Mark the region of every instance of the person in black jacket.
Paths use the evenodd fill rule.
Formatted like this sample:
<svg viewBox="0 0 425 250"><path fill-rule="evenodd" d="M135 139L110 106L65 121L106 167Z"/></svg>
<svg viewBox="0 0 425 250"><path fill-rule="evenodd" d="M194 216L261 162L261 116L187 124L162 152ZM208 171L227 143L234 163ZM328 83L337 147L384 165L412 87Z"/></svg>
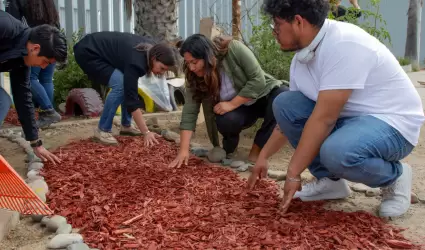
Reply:
<svg viewBox="0 0 425 250"><path fill-rule="evenodd" d="M157 142L153 133L148 130L142 115L142 104L138 96L138 79L143 76L153 74L158 75L163 74L172 67L176 66L177 62L175 50L171 46L166 43L160 43L152 38L140 36L129 33L104 31L88 34L79 41L74 47L74 54L76 61L82 69L94 83L98 83L111 88L111 92L107 96L99 123L94 133L94 139L102 143L112 145L119 144L112 134L112 129L113 119L120 104L121 106L121 125L120 134L125 135L145 135L145 145L150 146ZM131 121L132 115L138 128L131 125Z"/></svg>
<svg viewBox="0 0 425 250"><path fill-rule="evenodd" d="M60 162L59 158L48 151L42 146L42 142L38 137L38 130L36 124L29 78L29 67L36 66L43 68L54 62L64 63L67 58L67 43L65 35L55 27L47 24L42 25L31 28L23 25L21 21L15 18L5 11L0 11L0 72L10 72L10 79L12 92L14 99L14 103L18 114L19 120L22 125L26 140L30 142L35 154L43 160L49 160L53 162ZM2 122L7 114L11 102L9 97L4 90L0 90L0 121Z"/></svg>
<svg viewBox="0 0 425 250"><path fill-rule="evenodd" d="M54 91L53 76L56 64L55 61L44 68L38 67L30 67L30 81L34 104L40 107L37 123L38 128L45 128L49 126L53 123L59 122L61 118L60 114L56 112L53 106L53 95ZM53 0L14 0L7 3L6 11L19 20L23 20L28 26L33 27L44 24L50 24L60 29L59 16L54 4Z"/></svg>

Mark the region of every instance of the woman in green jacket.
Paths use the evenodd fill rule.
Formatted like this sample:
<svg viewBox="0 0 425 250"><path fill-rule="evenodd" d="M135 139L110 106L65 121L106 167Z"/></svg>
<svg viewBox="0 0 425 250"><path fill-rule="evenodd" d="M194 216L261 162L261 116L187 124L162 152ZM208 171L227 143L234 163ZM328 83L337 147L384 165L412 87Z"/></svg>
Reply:
<svg viewBox="0 0 425 250"><path fill-rule="evenodd" d="M259 153L269 138L276 124L272 110L272 103L275 97L282 92L289 89L282 85L282 81L275 79L263 71L251 50L239 41L224 37L216 37L213 41L200 34L194 34L186 39L180 46L180 53L184 58L184 69L186 80L186 102L183 108L180 127L180 150L176 158L169 166L179 166L183 163L187 164L189 156L190 139L195 128L201 104L202 104L209 138L215 148L219 146L217 130L223 137L223 148L226 152L227 158L231 158L239 143L239 135L241 131L254 125L258 118L264 118L261 128L257 132L248 158L248 162L255 162Z"/></svg>

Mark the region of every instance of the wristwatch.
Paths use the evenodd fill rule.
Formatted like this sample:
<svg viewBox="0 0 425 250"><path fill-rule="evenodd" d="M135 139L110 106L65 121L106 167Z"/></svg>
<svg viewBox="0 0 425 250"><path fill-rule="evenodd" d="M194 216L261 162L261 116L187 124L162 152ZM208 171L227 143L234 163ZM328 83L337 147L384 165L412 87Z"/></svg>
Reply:
<svg viewBox="0 0 425 250"><path fill-rule="evenodd" d="M39 139L34 142L31 142L30 145L32 148L36 148L37 147L42 146L42 141Z"/></svg>

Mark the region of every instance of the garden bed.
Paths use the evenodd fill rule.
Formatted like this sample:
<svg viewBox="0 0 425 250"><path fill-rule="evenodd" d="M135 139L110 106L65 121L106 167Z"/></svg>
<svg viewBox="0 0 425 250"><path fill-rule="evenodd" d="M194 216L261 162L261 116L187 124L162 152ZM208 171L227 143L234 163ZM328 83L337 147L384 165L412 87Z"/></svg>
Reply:
<svg viewBox="0 0 425 250"><path fill-rule="evenodd" d="M176 156L177 148L173 145L160 139L160 144L152 148L144 148L142 138L129 138L117 137L120 143L118 147L105 146L86 140L75 142L60 148L56 152L64 161L56 167L46 162L43 174L49 186L48 204L57 214L65 216L74 228L79 228L87 245L101 249L272 249L278 248L289 249L383 249L400 248L419 249L410 243L400 234L401 230L387 224L379 218L365 212L357 212L351 213L327 210L323 206L324 202L306 202L294 201L288 213L282 216L279 212L278 186L272 181L263 181L251 192L246 191L246 181L241 179L234 171L218 166L208 165L200 159L192 158L186 167L171 169L166 166Z"/></svg>

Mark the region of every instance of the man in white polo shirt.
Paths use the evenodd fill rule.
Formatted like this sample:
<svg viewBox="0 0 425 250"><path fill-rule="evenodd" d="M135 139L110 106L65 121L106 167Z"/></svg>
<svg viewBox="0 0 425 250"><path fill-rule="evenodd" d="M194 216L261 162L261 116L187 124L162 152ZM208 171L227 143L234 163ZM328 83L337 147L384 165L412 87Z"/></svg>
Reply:
<svg viewBox="0 0 425 250"><path fill-rule="evenodd" d="M378 40L359 27L351 24L326 19L330 8L328 0L265 0L263 10L274 19L273 32L283 51L297 51L290 68L290 91L280 94L273 103L274 114L278 125L262 151L248 181L250 187L267 172L267 159L288 141L296 148L288 167L284 190L283 211L287 210L293 197L306 201L346 198L351 194L347 181L362 183L371 187L381 187L383 195L379 213L383 218L403 215L409 209L412 180L412 170L410 166L400 161L407 156L418 142L421 127L425 119L421 100L414 86L392 53ZM301 173L307 168L318 180L301 187Z"/></svg>

